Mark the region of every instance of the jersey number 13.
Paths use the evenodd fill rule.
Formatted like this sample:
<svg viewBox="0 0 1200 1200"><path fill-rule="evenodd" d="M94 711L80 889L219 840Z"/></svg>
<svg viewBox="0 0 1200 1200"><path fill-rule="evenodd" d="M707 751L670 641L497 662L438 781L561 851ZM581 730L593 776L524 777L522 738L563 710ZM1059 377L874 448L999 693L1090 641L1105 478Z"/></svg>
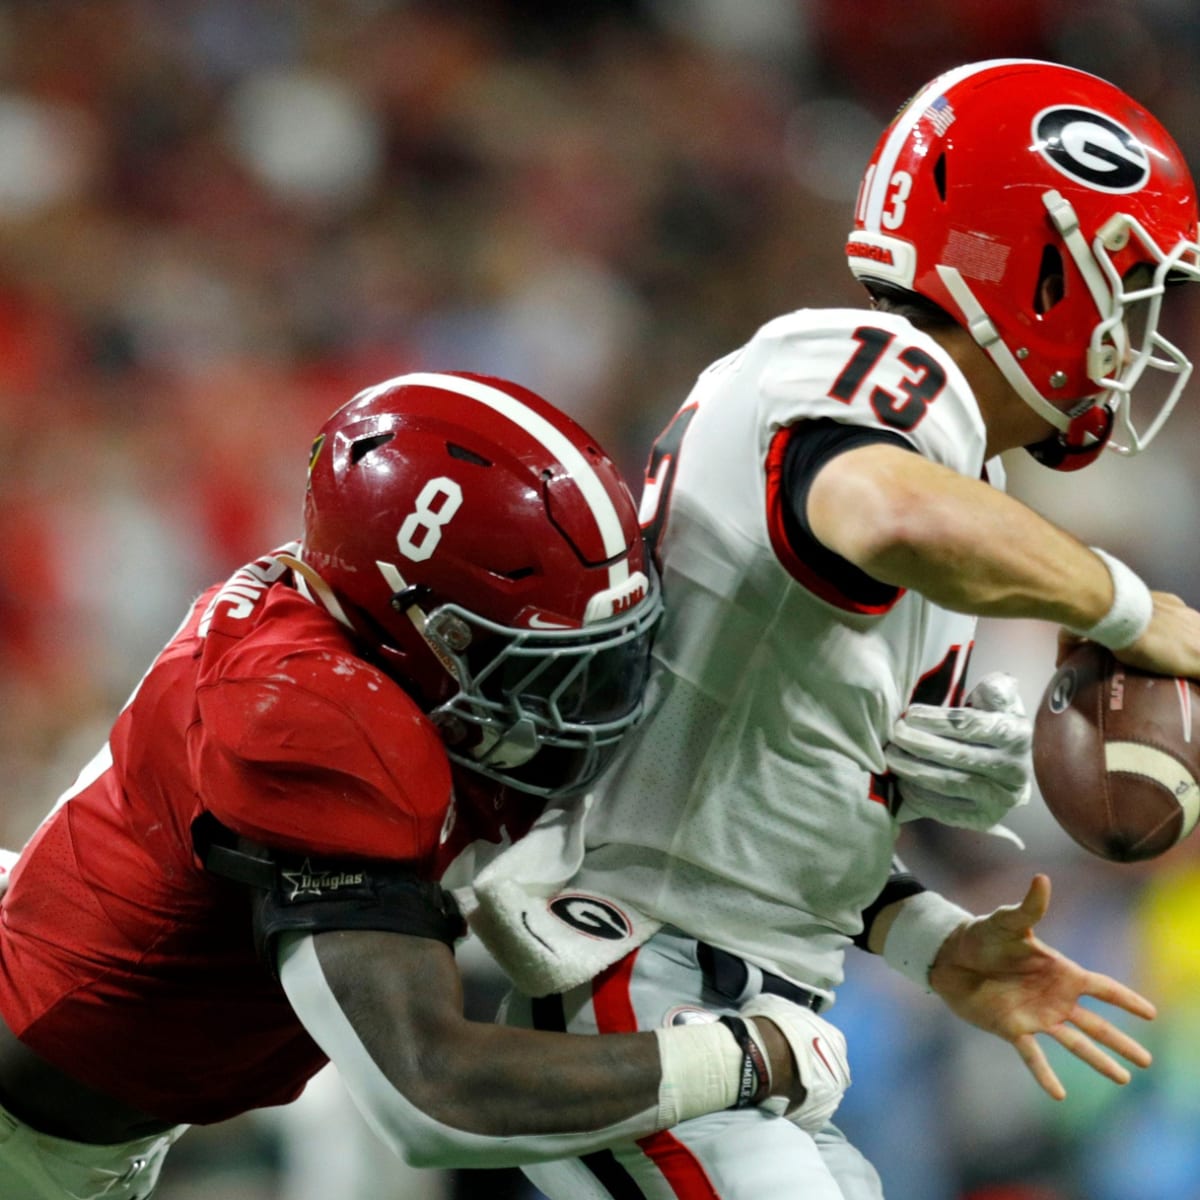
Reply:
<svg viewBox="0 0 1200 1200"><path fill-rule="evenodd" d="M899 381L897 394L876 385L871 386L870 403L880 422L898 430L911 430L921 421L930 405L946 386L945 370L926 352L915 345L894 349L895 334L873 326L859 326L852 336L859 345L830 388L827 395L846 404L852 403L872 373L894 357L908 371Z"/></svg>

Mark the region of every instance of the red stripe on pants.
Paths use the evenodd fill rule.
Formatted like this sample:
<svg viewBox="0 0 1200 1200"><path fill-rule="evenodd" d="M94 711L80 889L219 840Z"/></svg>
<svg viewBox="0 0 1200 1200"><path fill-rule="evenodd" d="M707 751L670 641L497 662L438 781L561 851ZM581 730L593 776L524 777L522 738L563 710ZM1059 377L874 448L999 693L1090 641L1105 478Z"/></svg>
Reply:
<svg viewBox="0 0 1200 1200"><path fill-rule="evenodd" d="M679 1200L721 1200L698 1159L670 1131L663 1131L638 1140L637 1144L658 1169ZM635 950L600 974L593 982L593 1008L599 1034L637 1032L638 1026L630 991L630 982L638 952Z"/></svg>

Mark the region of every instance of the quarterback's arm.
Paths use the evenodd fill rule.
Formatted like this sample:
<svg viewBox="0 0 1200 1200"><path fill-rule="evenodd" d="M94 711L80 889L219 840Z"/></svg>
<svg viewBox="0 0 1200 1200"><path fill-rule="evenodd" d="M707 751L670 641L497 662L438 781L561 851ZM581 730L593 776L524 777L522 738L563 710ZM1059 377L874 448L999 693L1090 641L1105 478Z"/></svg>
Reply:
<svg viewBox="0 0 1200 1200"><path fill-rule="evenodd" d="M686 1117L733 1106L742 1057L731 1033L721 1025L684 1027L652 1033L592 1037L525 1030L470 1021L463 1016L461 983L451 948L433 938L364 930L343 930L315 933L288 933L279 940L280 976L288 998L306 1028L338 1068L355 1101L383 1140L417 1166L505 1166L576 1155L616 1142L645 1136ZM790 1050L771 1021L757 1020L770 1057L774 1090L791 1088Z"/></svg>
<svg viewBox="0 0 1200 1200"><path fill-rule="evenodd" d="M1115 598L1114 579L1104 560L1074 537L1000 491L898 447L874 443L849 450L830 459L812 479L805 513L814 536L825 546L881 582L919 591L941 607L982 616L1043 619L1071 629L1091 629L1109 613ZM1116 650L1117 656L1134 665L1172 675L1200 676L1200 615L1174 596L1153 592L1153 611L1148 627L1130 645Z"/></svg>

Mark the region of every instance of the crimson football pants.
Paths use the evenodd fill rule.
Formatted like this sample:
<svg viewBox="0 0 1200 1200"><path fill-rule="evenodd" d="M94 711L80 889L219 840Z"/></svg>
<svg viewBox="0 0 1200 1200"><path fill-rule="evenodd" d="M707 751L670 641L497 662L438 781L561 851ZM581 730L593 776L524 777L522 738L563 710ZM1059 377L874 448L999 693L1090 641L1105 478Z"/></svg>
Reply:
<svg viewBox="0 0 1200 1200"><path fill-rule="evenodd" d="M751 1109L721 1112L690 1120L668 1131L578 1158L524 1168L528 1177L551 1200L883 1200L878 1173L833 1124L812 1136L788 1120ZM702 970L698 942L668 927L589 983L563 994L534 999L512 992L499 1019L515 1026L592 1034L645 1031L734 1012L760 990L763 976L755 967L743 972L738 996L719 991L711 970Z"/></svg>

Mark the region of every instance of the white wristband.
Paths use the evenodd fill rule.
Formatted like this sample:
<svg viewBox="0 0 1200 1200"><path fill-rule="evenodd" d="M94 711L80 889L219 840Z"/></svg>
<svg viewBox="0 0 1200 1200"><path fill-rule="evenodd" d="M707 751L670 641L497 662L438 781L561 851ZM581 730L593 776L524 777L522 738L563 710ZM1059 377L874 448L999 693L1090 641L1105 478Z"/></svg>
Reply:
<svg viewBox="0 0 1200 1200"><path fill-rule="evenodd" d="M1149 625L1153 614L1153 600L1150 590L1141 578L1122 562L1102 549L1091 547L1092 552L1101 559L1111 576L1114 592L1113 600L1107 614L1087 629L1071 628L1072 632L1113 650L1123 649L1137 640Z"/></svg>
<svg viewBox="0 0 1200 1200"><path fill-rule="evenodd" d="M945 940L957 928L973 915L936 892L922 891L904 900L888 931L883 953L884 961L923 990L930 991L929 973L938 952Z"/></svg>
<svg viewBox="0 0 1200 1200"><path fill-rule="evenodd" d="M743 1054L730 1030L716 1021L711 1023L677 1026L656 1030L662 1070L658 1110L660 1128L668 1128L686 1119L724 1110L733 1106L738 1100Z"/></svg>

